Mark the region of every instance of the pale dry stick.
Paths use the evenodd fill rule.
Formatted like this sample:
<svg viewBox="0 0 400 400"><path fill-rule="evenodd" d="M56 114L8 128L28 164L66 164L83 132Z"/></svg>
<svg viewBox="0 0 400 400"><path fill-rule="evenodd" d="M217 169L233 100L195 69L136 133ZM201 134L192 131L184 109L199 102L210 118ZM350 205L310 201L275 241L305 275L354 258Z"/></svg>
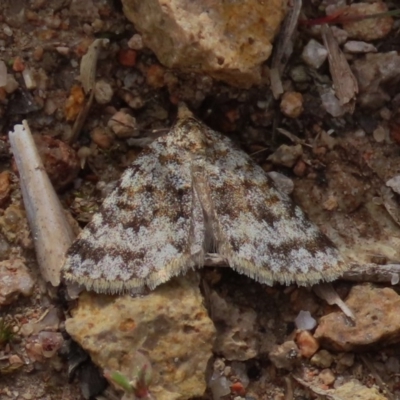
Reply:
<svg viewBox="0 0 400 400"><path fill-rule="evenodd" d="M73 143L77 138L82 128L86 121L87 116L92 106L94 94L94 87L96 78L97 64L98 59L101 49L105 48L109 43L109 39L96 39L89 47L87 53L82 57L80 65L80 78L86 97L84 105L76 119L72 128L71 136L68 140L69 143Z"/></svg>
<svg viewBox="0 0 400 400"><path fill-rule="evenodd" d="M400 264L390 264L382 265L370 263L371 264L360 265L355 263L351 263L348 270L346 270L340 279L351 281L360 282L388 283L393 285L399 283L400 271ZM204 265L208 267L229 267L226 261L216 253L208 253L205 257L205 261Z"/></svg>
<svg viewBox="0 0 400 400"><path fill-rule="evenodd" d="M294 0L292 8L288 12L283 24L277 41L271 63L270 75L271 87L272 92L275 99L278 99L283 92L284 92L281 77L293 49L293 40L296 30L302 6L302 0Z"/></svg>
<svg viewBox="0 0 400 400"><path fill-rule="evenodd" d="M332 32L331 28L327 24L321 25L321 32L323 41L328 53L329 68L331 73L332 78L336 95L340 103L349 113L353 113L355 105L355 98L358 92L358 84L356 79L350 68L347 60Z"/></svg>
<svg viewBox="0 0 400 400"><path fill-rule="evenodd" d="M323 282L313 286L313 289L317 296L326 301L330 305L334 304L338 306L345 315L354 323L356 319L353 313L347 305L343 301L333 287L331 283L327 282Z"/></svg>
<svg viewBox="0 0 400 400"><path fill-rule="evenodd" d="M34 241L39 266L43 278L54 286L58 286L60 282L60 273L66 251L71 244L75 236L67 220L62 206L47 175L26 120L20 125L15 125L14 131L9 132L9 139L20 176L20 185L28 220Z"/></svg>

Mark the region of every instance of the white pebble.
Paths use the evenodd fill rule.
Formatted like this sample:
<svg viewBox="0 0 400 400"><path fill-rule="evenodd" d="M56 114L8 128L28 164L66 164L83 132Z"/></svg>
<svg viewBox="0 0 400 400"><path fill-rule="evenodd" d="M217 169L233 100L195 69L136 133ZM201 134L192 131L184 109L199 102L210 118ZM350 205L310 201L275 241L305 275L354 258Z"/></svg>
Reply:
<svg viewBox="0 0 400 400"><path fill-rule="evenodd" d="M323 64L327 57L328 52L324 46L315 40L311 39L304 48L302 54L302 58L306 64L310 66L317 69Z"/></svg>
<svg viewBox="0 0 400 400"><path fill-rule="evenodd" d="M314 329L317 324L317 321L312 317L310 312L301 310L295 320L295 324L298 330L310 330Z"/></svg>
<svg viewBox="0 0 400 400"><path fill-rule="evenodd" d="M377 50L375 46L369 43L364 42L360 41L347 41L344 46L344 50L349 53L356 53L354 54L360 53L364 53L377 52Z"/></svg>

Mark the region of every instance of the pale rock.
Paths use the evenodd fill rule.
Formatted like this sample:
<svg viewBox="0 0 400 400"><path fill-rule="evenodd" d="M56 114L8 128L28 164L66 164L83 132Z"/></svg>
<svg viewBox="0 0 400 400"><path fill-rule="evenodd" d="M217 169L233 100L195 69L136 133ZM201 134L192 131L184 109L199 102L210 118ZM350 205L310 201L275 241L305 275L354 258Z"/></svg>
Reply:
<svg viewBox="0 0 400 400"><path fill-rule="evenodd" d="M378 18L368 18L357 21L351 21L342 24L343 28L349 35L349 37L365 41L369 41L381 39L388 35L392 28L394 21L390 15ZM387 12L389 10L385 2L376 2L374 3L354 3L346 10L346 16L350 17L353 16L363 16Z"/></svg>
<svg viewBox="0 0 400 400"><path fill-rule="evenodd" d="M361 106L372 109L378 109L384 105L391 99L387 91L387 87L395 87L400 81L400 77L398 73L400 69L400 55L395 51L384 53L368 54L364 57L354 61L352 65L352 70L359 84L359 94L357 99Z"/></svg>
<svg viewBox="0 0 400 400"><path fill-rule="evenodd" d="M240 308L228 302L215 292L210 293L210 302L212 305L212 314L213 320L217 328L217 336L214 345L214 352L221 354L228 360L233 360L244 361L256 357L260 346L259 340L255 334L257 325L257 315L255 311L251 309L246 309Z"/></svg>
<svg viewBox="0 0 400 400"><path fill-rule="evenodd" d="M400 194L400 175L397 175L387 181L386 184L386 186L390 187L392 190L398 194Z"/></svg>
<svg viewBox="0 0 400 400"><path fill-rule="evenodd" d="M218 371L214 371L208 383L208 386L212 394L214 400L219 400L223 398L231 393L231 388L230 390L231 383L227 378Z"/></svg>
<svg viewBox="0 0 400 400"><path fill-rule="evenodd" d="M139 135L139 132L136 120L135 118L126 112L122 111L117 111L108 122L107 126L111 129L118 138L122 139L124 138L135 137Z"/></svg>
<svg viewBox="0 0 400 400"><path fill-rule="evenodd" d="M129 39L128 44L127 42L129 48L135 50L141 50L143 47L143 43L142 36L138 34L135 34Z"/></svg>
<svg viewBox="0 0 400 400"><path fill-rule="evenodd" d="M7 74L7 81L5 86L4 87L5 90L7 94L11 94L17 90L19 86L19 84L12 74Z"/></svg>
<svg viewBox="0 0 400 400"><path fill-rule="evenodd" d="M93 361L104 370L120 372L129 379L133 379L137 375L145 359L151 364L152 378L149 389L151 394L158 400L183 400L203 395L206 388L206 380L205 375L207 363L212 355L212 347L215 336L215 329L204 308L197 275L192 273L182 277L174 278L143 297L132 297L128 295L110 296L85 292L81 294L77 308L72 311L72 317L66 321L66 330L90 355Z"/></svg>
<svg viewBox="0 0 400 400"><path fill-rule="evenodd" d="M266 174L274 181L274 183L278 190L288 195L289 195L293 192L294 188L294 181L285 175L275 171L271 171Z"/></svg>
<svg viewBox="0 0 400 400"><path fill-rule="evenodd" d="M298 118L302 114L303 110L303 97L301 93L297 92L285 92L282 97L280 105L281 112L286 116L290 118Z"/></svg>
<svg viewBox="0 0 400 400"><path fill-rule="evenodd" d="M332 385L335 381L336 378L334 373L330 369L326 368L319 373L318 377L321 382L322 383L327 386L328 386Z"/></svg>
<svg viewBox="0 0 400 400"><path fill-rule="evenodd" d="M377 52L377 48L373 45L372 44L360 41L347 41L344 46L344 50L349 53L356 53L354 54L361 53L375 53Z"/></svg>
<svg viewBox="0 0 400 400"><path fill-rule="evenodd" d="M238 2L220 2L180 0L123 0L123 9L126 16L135 26L142 36L144 45L153 50L161 63L170 68L201 73L208 73L213 77L235 86L247 88L253 85L262 83L262 63L270 57L272 49L271 43L278 32L286 11L286 1L278 0L246 0Z"/></svg>
<svg viewBox="0 0 400 400"><path fill-rule="evenodd" d="M302 330L310 330L314 329L317 324L317 321L312 317L310 312L308 311L301 310L295 320L295 324L297 329Z"/></svg>
<svg viewBox="0 0 400 400"><path fill-rule="evenodd" d="M331 88L321 91L320 96L322 101L322 105L325 110L334 117L339 117L343 116L346 112L346 110L335 95L335 93Z"/></svg>
<svg viewBox="0 0 400 400"><path fill-rule="evenodd" d="M100 80L95 83L94 91L94 95L95 99L98 104L108 104L111 100L113 96L113 90L111 85L107 82L103 80Z"/></svg>
<svg viewBox="0 0 400 400"><path fill-rule="evenodd" d="M365 350L380 343L382 346L400 342L400 315L398 311L400 306L400 297L392 288L379 288L367 284L365 285L357 285L352 288L345 302L355 315L356 324L349 324L346 316L340 311L331 313L321 318L314 336L326 347L339 351Z"/></svg>
<svg viewBox="0 0 400 400"><path fill-rule="evenodd" d="M373 136L376 142L379 143L385 142L389 137L389 128L381 124L377 126L377 127L373 132Z"/></svg>
<svg viewBox="0 0 400 400"><path fill-rule="evenodd" d="M331 26L331 28L333 35L337 41L339 45L341 45L345 43L347 41L348 37L348 33L344 30L336 26Z"/></svg>
<svg viewBox="0 0 400 400"><path fill-rule="evenodd" d="M333 356L326 350L322 349L312 356L311 361L310 359L311 364L321 368L329 368L331 365L333 361Z"/></svg>
<svg viewBox="0 0 400 400"><path fill-rule="evenodd" d="M287 341L280 345L276 345L273 349L269 354L269 358L276 368L284 368L288 370L292 370L298 363L300 359L300 353L299 349L294 341Z"/></svg>
<svg viewBox="0 0 400 400"><path fill-rule="evenodd" d="M374 387L370 388L363 385L356 380L352 380L335 389L334 394L335 398L339 398L342 400L355 400L353 399L362 400L387 400L387 397L379 393L378 389Z"/></svg>
<svg viewBox="0 0 400 400"><path fill-rule="evenodd" d="M32 69L28 67L24 67L26 68L22 71L22 74L26 88L29 90L32 90L36 88L37 86L37 84L35 78L34 73Z"/></svg>
<svg viewBox="0 0 400 400"><path fill-rule="evenodd" d="M290 168L292 168L303 153L302 147L299 143L298 145L290 146L286 145L282 145L272 154L268 158L273 164L280 165Z"/></svg>
<svg viewBox="0 0 400 400"><path fill-rule="evenodd" d="M32 294L34 286L34 282L25 264L24 260L16 258L16 259L5 260L0 262L0 306L12 303L13 301L17 299L20 294L26 297Z"/></svg>
<svg viewBox="0 0 400 400"><path fill-rule="evenodd" d="M328 52L324 46L315 40L311 39L304 48L301 56L304 62L311 67L316 69L320 67L325 61L327 57Z"/></svg>

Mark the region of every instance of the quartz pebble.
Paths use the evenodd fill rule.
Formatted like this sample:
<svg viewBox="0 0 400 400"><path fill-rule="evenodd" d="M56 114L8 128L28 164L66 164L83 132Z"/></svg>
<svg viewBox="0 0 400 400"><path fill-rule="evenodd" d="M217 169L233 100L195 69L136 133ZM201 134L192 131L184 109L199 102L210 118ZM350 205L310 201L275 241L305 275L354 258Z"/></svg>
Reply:
<svg viewBox="0 0 400 400"><path fill-rule="evenodd" d="M314 329L317 324L317 321L312 317L310 312L301 310L295 320L295 322L297 329L302 330L310 330Z"/></svg>
<svg viewBox="0 0 400 400"><path fill-rule="evenodd" d="M304 48L301 56L304 62L311 67L316 69L320 67L325 61L327 57L328 52L324 46L315 40L311 39Z"/></svg>
<svg viewBox="0 0 400 400"><path fill-rule="evenodd" d="M349 53L356 53L354 54L361 53L376 53L377 51L376 47L372 44L360 41L347 41L344 46L344 50Z"/></svg>
<svg viewBox="0 0 400 400"><path fill-rule="evenodd" d="M110 102L113 96L113 90L111 85L107 82L103 80L100 80L95 83L94 91L94 95L95 99L98 104L106 104Z"/></svg>

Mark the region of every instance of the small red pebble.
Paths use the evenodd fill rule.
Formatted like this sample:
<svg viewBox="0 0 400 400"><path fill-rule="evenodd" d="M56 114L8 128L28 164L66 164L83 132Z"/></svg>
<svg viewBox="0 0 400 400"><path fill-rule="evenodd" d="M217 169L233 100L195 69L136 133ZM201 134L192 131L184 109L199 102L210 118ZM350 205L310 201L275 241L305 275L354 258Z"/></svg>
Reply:
<svg viewBox="0 0 400 400"><path fill-rule="evenodd" d="M25 65L23 59L19 56L18 56L14 59L13 66L14 67L12 67L15 72L20 72L24 71L25 67Z"/></svg>
<svg viewBox="0 0 400 400"><path fill-rule="evenodd" d="M246 391L242 383L238 381L234 383L230 386L231 392L237 393L238 395L243 396L245 395Z"/></svg>
<svg viewBox="0 0 400 400"><path fill-rule="evenodd" d="M135 66L136 62L137 52L131 49L121 49L118 53L118 60L120 64L124 66L129 67Z"/></svg>

